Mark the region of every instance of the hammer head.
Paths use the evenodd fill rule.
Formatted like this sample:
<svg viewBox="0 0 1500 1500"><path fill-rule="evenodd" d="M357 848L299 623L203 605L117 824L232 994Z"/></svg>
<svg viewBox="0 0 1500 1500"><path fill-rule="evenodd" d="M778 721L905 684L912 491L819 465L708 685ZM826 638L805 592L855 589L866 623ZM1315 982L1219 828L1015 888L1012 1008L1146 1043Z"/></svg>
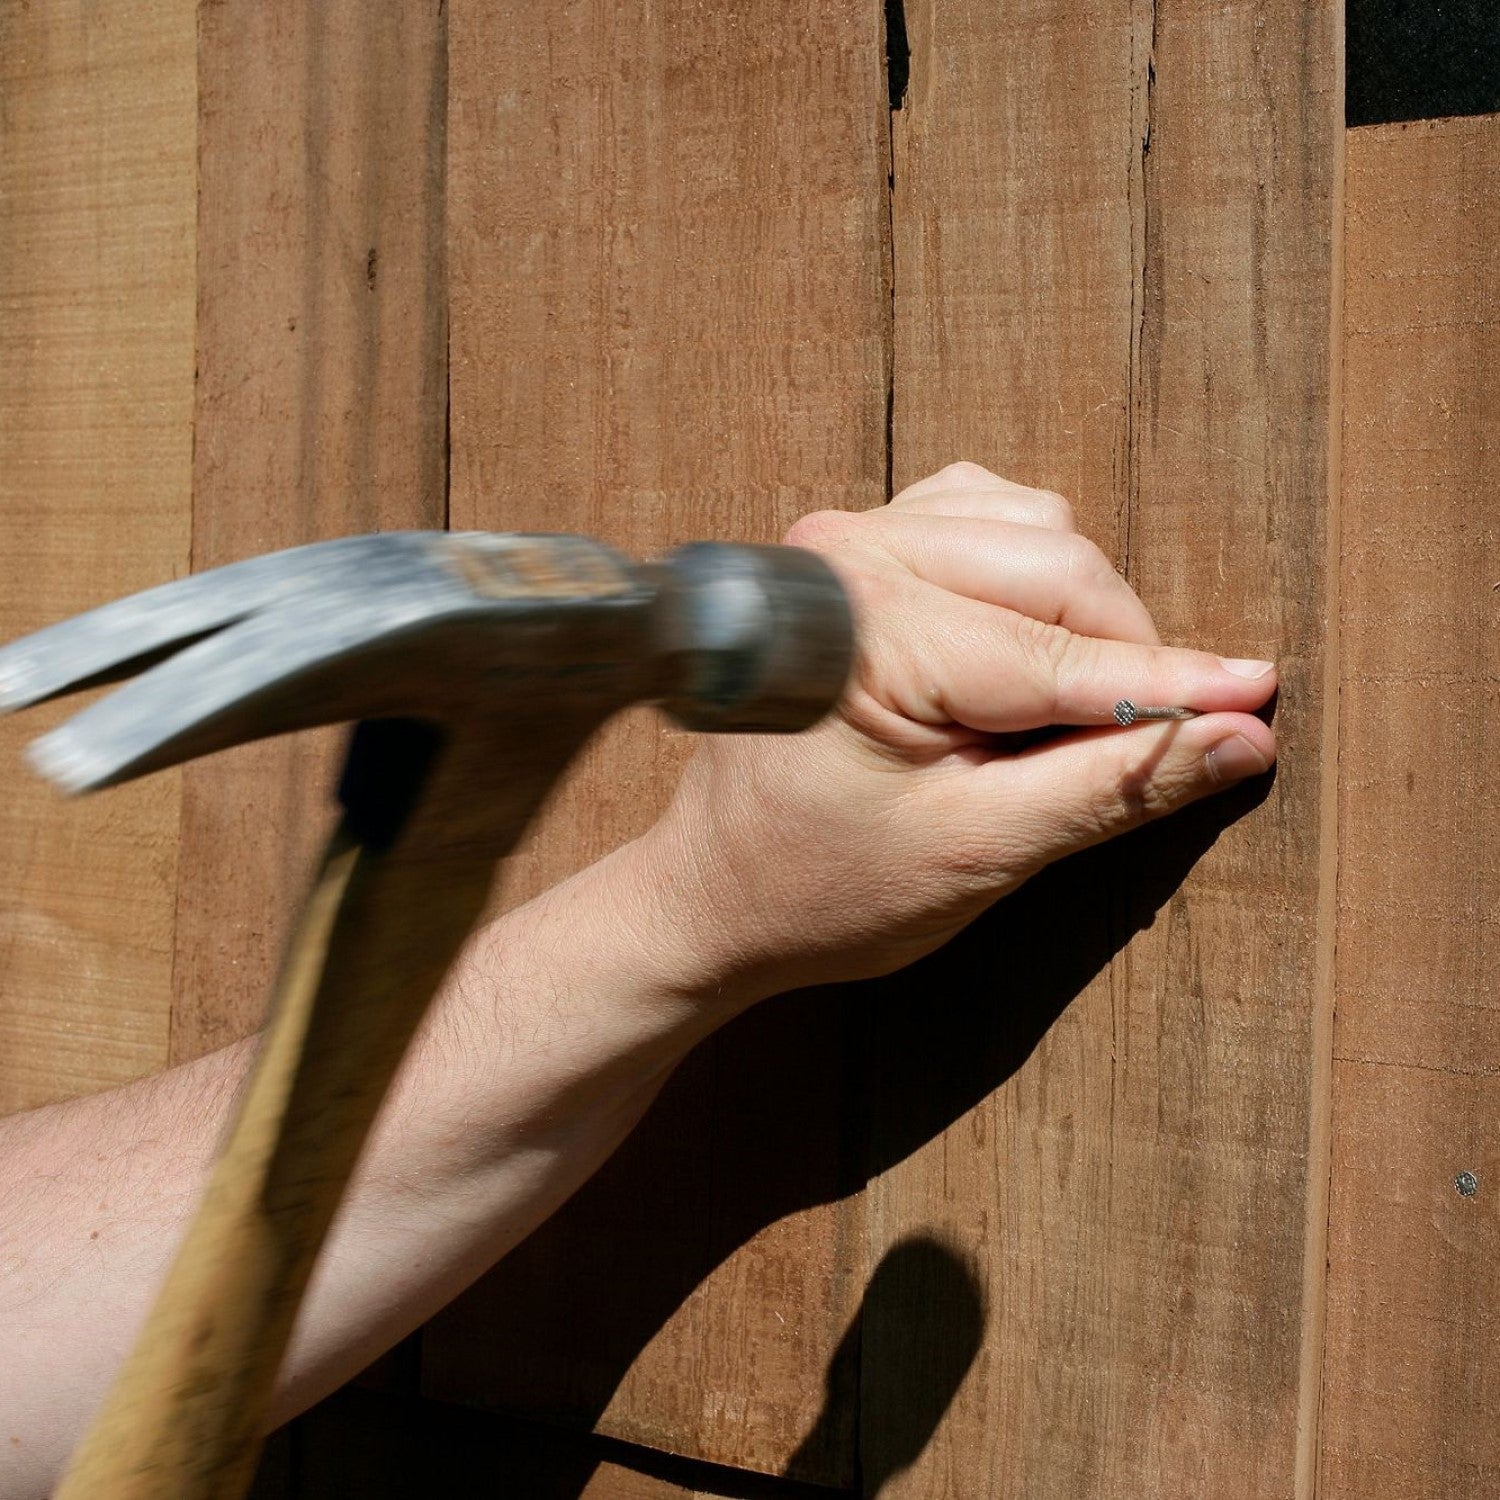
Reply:
<svg viewBox="0 0 1500 1500"><path fill-rule="evenodd" d="M796 548L697 543L658 564L634 564L600 543L571 536L406 532L351 538L296 548L209 571L119 600L0 648L0 712L17 709L78 689L129 677L135 679L34 743L29 754L37 769L69 792L101 788L245 741L344 720L408 717L456 727L500 719L557 695L598 708L598 719L633 701L656 700L689 729L788 733L815 723L842 693L852 654L852 626L842 589L820 558Z"/></svg>

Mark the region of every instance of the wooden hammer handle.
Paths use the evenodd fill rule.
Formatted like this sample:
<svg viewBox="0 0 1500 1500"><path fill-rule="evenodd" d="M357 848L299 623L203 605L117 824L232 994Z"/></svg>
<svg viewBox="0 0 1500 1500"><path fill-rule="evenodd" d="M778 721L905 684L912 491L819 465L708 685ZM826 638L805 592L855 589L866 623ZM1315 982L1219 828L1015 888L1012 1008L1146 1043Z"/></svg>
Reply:
<svg viewBox="0 0 1500 1500"><path fill-rule="evenodd" d="M279 978L274 1008L227 1142L169 1274L130 1355L56 1492L57 1500L233 1500L252 1480L277 1372L317 1254L396 1067L443 974L483 907L495 865L492 855L435 873L363 847L341 828L332 841Z"/></svg>

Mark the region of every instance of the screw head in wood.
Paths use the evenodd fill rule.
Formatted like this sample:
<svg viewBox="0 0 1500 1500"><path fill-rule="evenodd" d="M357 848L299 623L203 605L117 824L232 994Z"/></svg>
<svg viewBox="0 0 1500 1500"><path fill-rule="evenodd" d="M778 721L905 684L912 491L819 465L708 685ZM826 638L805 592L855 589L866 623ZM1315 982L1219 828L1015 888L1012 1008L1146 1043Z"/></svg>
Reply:
<svg viewBox="0 0 1500 1500"><path fill-rule="evenodd" d="M1454 1186L1459 1195L1466 1198L1476 1196L1479 1185L1477 1175L1469 1170L1462 1170L1454 1177Z"/></svg>

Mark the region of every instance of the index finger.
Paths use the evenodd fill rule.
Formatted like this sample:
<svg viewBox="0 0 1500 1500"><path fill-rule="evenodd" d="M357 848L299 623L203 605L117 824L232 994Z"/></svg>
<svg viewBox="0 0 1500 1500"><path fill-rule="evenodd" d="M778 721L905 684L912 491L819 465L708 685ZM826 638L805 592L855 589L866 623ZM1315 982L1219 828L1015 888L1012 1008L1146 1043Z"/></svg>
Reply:
<svg viewBox="0 0 1500 1500"><path fill-rule="evenodd" d="M901 629L885 633L876 628L866 648L876 675L875 685L888 693L892 707L914 721L929 724L956 723L982 733L1012 733L1060 725L1086 726L1114 723L1114 705L1123 698L1147 706L1186 707L1200 712L1256 710L1269 699L1276 685L1275 667L1267 662L1222 658L1206 652L1081 636L1003 608L964 599L929 586L916 585L922 592L902 602Z"/></svg>

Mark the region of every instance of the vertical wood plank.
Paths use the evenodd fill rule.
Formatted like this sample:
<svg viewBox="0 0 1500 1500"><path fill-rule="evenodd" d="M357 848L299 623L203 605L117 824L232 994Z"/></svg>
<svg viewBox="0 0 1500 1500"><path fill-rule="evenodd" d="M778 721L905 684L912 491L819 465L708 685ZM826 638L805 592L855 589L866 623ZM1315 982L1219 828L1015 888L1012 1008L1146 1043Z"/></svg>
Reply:
<svg viewBox="0 0 1500 1500"><path fill-rule="evenodd" d="M865 1483L872 1494L1062 1497L1192 1494L1247 1497L1298 1492L1307 1351L1318 1352L1317 1296L1305 1299L1304 1262L1319 1226L1326 967L1322 745L1333 247L1339 120L1333 4L1012 0L988 9L926 5L910 9L911 88L896 121L893 206L896 315L893 466L898 485L957 455L1071 495L1085 529L1113 550L1170 640L1280 660L1282 766L1265 804L1226 828L1248 800L1206 808L1052 871L926 969L892 984L877 1013L871 1252L921 1224L976 1251L987 1301L985 1345L938 1436L917 1456L902 1418L914 1381L899 1353L911 1298L897 1293L866 1309L862 1418Z"/></svg>
<svg viewBox="0 0 1500 1500"><path fill-rule="evenodd" d="M577 0L558 6L454 6L449 244L452 263L452 525L461 528L581 530L643 557L699 538L772 541L810 507L867 508L885 499L884 123L878 5L849 0L794 23L759 0L714 17L612 0ZM580 788L517 861L510 878L517 895L543 889L651 823L687 747L641 716L637 729L601 743L579 778Z"/></svg>
<svg viewBox="0 0 1500 1500"><path fill-rule="evenodd" d="M461 2L451 14L452 511L454 527L585 531L644 556L691 538L774 540L799 513L822 506L868 507L884 499L888 289L884 280L886 144L880 5L864 0L790 9L760 0L727 8L590 0L546 6ZM806 1476L840 1483L852 1473L853 1389L843 1387L836 1421L819 1425L827 1368L857 1299L860 1250L837 1210L794 1212L839 1196L846 1182L840 1107L846 1032L841 1011L771 1008L689 1063L627 1150L557 1218L427 1334L427 1390L602 1430L665 1449L775 1472L793 1460ZM511 873L513 898L538 889L644 828L661 805L687 746L642 714L600 739Z"/></svg>
<svg viewBox="0 0 1500 1500"><path fill-rule="evenodd" d="M1348 144L1343 593L1345 657L1341 688L1341 859L1322 1495L1407 1500L1490 1496L1500 1489L1500 1324L1491 1299L1500 1242L1500 1017L1494 983L1500 964L1500 797L1493 778L1500 733L1500 541L1496 505L1500 470L1500 116L1353 130ZM1474 1174L1472 1197L1457 1190L1461 1173Z"/></svg>
<svg viewBox="0 0 1500 1500"><path fill-rule="evenodd" d="M189 545L194 296L195 32L193 0L157 0L118 9L60 0L44 6L0 5L0 637L7 638L186 571ZM115 1084L163 1066L167 1058L179 778L170 773L99 799L64 804L20 763L21 746L69 708L56 705L0 727L0 1113Z"/></svg>
<svg viewBox="0 0 1500 1500"><path fill-rule="evenodd" d="M438 4L297 3L252 7L204 0L200 8L200 152L198 358L192 561L196 571L276 548L371 530L445 525L446 327L442 205L446 70L445 18ZM289 920L306 887L313 851L328 827L335 732L237 749L184 772L172 1053L179 1062L240 1036L258 1024Z"/></svg>

